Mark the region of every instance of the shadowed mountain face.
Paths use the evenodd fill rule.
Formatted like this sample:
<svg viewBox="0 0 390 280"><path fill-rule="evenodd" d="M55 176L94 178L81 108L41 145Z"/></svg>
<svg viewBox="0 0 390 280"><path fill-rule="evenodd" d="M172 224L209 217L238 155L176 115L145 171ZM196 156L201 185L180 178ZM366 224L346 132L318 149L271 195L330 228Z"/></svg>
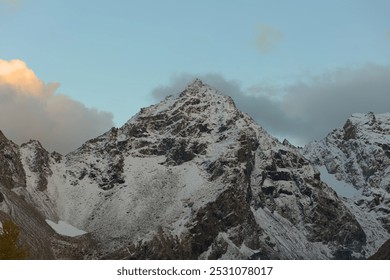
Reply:
<svg viewBox="0 0 390 280"><path fill-rule="evenodd" d="M28 259L83 259L85 255L88 255L88 248L93 242L89 235L72 239L58 234L45 222L45 216L39 210L34 203L34 196L44 199L46 199L42 189L38 188L30 193L28 181L31 177L24 172L29 168L22 163L21 148L5 138L0 131L0 222L10 219L14 221L18 226L20 230L20 237L18 242L29 250ZM35 171L43 178L44 172L40 173L39 164L45 157L40 155L37 159L37 164L32 164Z"/></svg>
<svg viewBox="0 0 390 280"><path fill-rule="evenodd" d="M386 241L373 256L372 256L368 259L375 260L389 260L390 258L390 239Z"/></svg>
<svg viewBox="0 0 390 280"><path fill-rule="evenodd" d="M38 142L32 141L19 147L15 145L0 152L1 187L7 190L0 201L0 213L15 217L10 192L36 212L40 220L64 221L89 233L82 241L70 238L64 248L77 248L83 258L128 259L341 259L366 258L366 235L352 213L329 187L321 181L319 172L293 146L280 144L249 117L238 110L231 98L223 95L199 80L196 80L180 93L168 97L158 104L143 109L124 125L87 142L77 150L65 156L47 153ZM55 254L45 257L66 258L56 246ZM12 170L18 170L19 177L12 178ZM12 160L6 156L12 152ZM94 244L86 249L85 244Z"/></svg>

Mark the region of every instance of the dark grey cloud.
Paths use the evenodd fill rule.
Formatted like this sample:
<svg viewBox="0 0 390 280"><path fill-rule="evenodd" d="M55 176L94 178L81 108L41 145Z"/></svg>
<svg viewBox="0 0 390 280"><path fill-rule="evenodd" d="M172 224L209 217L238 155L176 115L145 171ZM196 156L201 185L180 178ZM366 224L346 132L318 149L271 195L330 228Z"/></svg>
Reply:
<svg viewBox="0 0 390 280"><path fill-rule="evenodd" d="M385 66L373 64L367 64L358 68L341 68L316 76L306 77L304 81L298 81L294 84L281 88L258 84L244 90L239 81L226 80L222 75L216 74L198 75L204 82L233 98L238 108L247 113L259 124L271 133L279 138L286 138L295 144L302 145L311 140L322 138L334 128L342 126L350 115L357 112L368 112L381 113L390 111L390 66ZM194 79L196 75L184 74L172 78L170 85L158 87L151 93L156 99L160 99L164 96L182 91L185 86Z"/></svg>
<svg viewBox="0 0 390 280"><path fill-rule="evenodd" d="M194 75L186 73L187 74L177 75L172 77L169 85L159 86L152 91L152 96L158 101L169 95L181 92L186 86L188 84L196 78L198 78L209 85L218 90L223 94L232 97L238 108L249 115L260 125L276 136L282 137L290 130L295 131L291 127L293 126L300 127L300 124L295 124L293 120L289 119L282 107L280 102L272 97L277 94L275 89L271 87L266 87L258 85L250 89L244 90L238 80L228 80L219 74L214 74Z"/></svg>
<svg viewBox="0 0 390 280"><path fill-rule="evenodd" d="M371 111L375 113L390 112L390 66L384 66L372 64L367 64L359 68L342 68L322 74L323 75L311 78L305 83L298 83L287 88L286 90L287 94L283 99L281 106L288 116L296 122L302 122L304 131L297 129L296 137L299 137L303 141L321 138L323 137L334 128L341 126L350 115L357 112L365 113Z"/></svg>
<svg viewBox="0 0 390 280"><path fill-rule="evenodd" d="M230 80L226 80L222 75L218 74L210 74L198 75L183 73L183 74L172 76L169 85L159 86L152 90L152 95L156 100L160 100L167 96L172 94L179 93L190 83L196 78L200 79L204 82L217 89L223 94L228 95L233 97L236 95L242 95L243 93L239 81Z"/></svg>

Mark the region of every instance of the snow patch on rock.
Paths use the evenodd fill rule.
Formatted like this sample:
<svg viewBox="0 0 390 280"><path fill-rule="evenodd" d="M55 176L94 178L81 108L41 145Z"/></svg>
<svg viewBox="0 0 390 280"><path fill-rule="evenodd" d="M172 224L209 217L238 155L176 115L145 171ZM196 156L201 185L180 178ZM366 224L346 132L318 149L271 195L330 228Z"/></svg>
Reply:
<svg viewBox="0 0 390 280"><path fill-rule="evenodd" d="M60 220L58 223L56 223L50 220L46 219L47 224L51 226L57 233L62 235L67 236L73 237L82 235L88 233L75 227L71 225L66 222Z"/></svg>

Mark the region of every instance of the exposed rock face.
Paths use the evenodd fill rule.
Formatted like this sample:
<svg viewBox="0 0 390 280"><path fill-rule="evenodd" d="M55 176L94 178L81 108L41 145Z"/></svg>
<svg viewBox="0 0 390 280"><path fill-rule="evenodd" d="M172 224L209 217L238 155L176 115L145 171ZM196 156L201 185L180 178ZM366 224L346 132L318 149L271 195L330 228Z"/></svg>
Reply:
<svg viewBox="0 0 390 280"><path fill-rule="evenodd" d="M20 156L19 154L17 145L5 138L2 132L0 130L0 181L3 186L9 189L20 187L24 187L26 183L25 173L22 164L20 160Z"/></svg>
<svg viewBox="0 0 390 280"><path fill-rule="evenodd" d="M80 238L67 238L56 234L50 226L45 222L45 218L53 218L53 213L57 211L44 192L47 186L47 178L52 175L49 165L49 155L47 151L43 149L39 142L32 141L19 147L12 142L6 139L4 135L0 132L0 222L10 219L14 221L18 226L20 230L20 235L19 242L28 248L29 253L28 259L60 259L64 258L75 259L83 259L85 255L92 254L88 246L93 243L92 239L87 236ZM30 157L25 161L27 153ZM49 210L42 213L42 209Z"/></svg>
<svg viewBox="0 0 390 280"><path fill-rule="evenodd" d="M390 230L390 133L390 114L384 114L374 115L372 112L367 114L354 114L347 120L343 128L335 129L324 139L320 141L315 141L306 146L303 150L304 155L317 165L325 166L329 173L334 174L338 179L350 184L360 191L361 195L356 195L345 200L346 205L350 208L361 221L362 226L369 236L369 243L375 244L372 248L371 252L376 250L389 236ZM372 220L379 222L380 227L372 224ZM370 216L371 222L369 219L363 220L366 215Z"/></svg>
<svg viewBox="0 0 390 280"><path fill-rule="evenodd" d="M21 145L21 149L26 152L26 156L24 157L25 161L25 167L27 167L31 173L37 174L36 186L34 187L39 191L43 191L47 189L47 183L48 185L47 179L52 173L50 166L50 158L49 154L42 146L38 141L31 140L27 143ZM28 156L27 154L29 150L31 152Z"/></svg>
<svg viewBox="0 0 390 280"><path fill-rule="evenodd" d="M168 97L159 104L145 108L120 128L113 128L106 133L85 143L82 147L63 157L45 152L35 141L20 147L21 160L27 175L25 201L37 208L41 215L54 220L60 219L88 232L98 242L93 251L85 252L85 258L176 259L299 259L365 258L366 236L356 219L338 197L333 190L320 180L320 174L292 145L280 143L260 127L248 116L237 110L232 99L221 94L198 80L194 80L183 92Z"/></svg>
<svg viewBox="0 0 390 280"><path fill-rule="evenodd" d="M389 260L390 258L390 239L389 239L382 245L376 253L369 258L369 259L374 260Z"/></svg>

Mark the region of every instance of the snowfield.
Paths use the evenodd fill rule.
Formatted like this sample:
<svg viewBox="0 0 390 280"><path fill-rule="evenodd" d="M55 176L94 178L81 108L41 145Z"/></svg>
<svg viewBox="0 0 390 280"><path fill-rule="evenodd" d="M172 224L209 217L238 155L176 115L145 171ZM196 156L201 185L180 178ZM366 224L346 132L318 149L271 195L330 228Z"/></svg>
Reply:
<svg viewBox="0 0 390 280"><path fill-rule="evenodd" d="M60 222L56 223L47 219L46 218L46 222L59 234L67 236L73 237L85 234L86 232L75 227L63 221L58 221Z"/></svg>

